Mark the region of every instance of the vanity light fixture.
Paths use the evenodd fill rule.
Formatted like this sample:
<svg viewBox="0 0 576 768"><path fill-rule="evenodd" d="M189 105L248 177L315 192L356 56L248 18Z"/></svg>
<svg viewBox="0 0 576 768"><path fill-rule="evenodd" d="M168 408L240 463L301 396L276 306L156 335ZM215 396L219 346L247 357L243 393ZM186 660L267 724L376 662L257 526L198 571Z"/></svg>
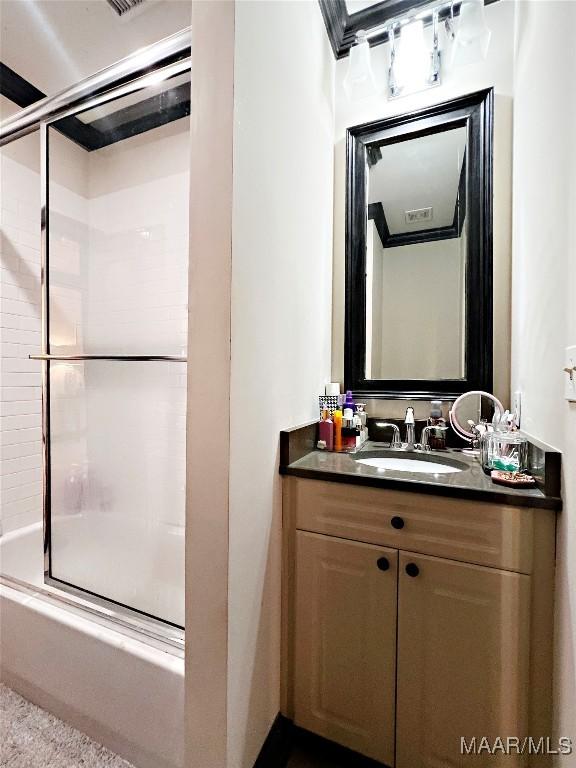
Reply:
<svg viewBox="0 0 576 768"><path fill-rule="evenodd" d="M348 69L343 85L349 101L358 101L377 95L378 91L371 64L370 41L376 39L376 44L389 41L388 98L392 99L414 93L440 84L443 59L440 43L440 18L444 21L445 38L450 46L450 64L457 66L484 59L487 54L491 32L485 21L484 0L450 0L450 2L432 4L417 14L396 19L368 30L359 30L356 34L356 43L350 48ZM459 19L455 20L455 6L459 13ZM430 34L426 27L431 27Z"/></svg>

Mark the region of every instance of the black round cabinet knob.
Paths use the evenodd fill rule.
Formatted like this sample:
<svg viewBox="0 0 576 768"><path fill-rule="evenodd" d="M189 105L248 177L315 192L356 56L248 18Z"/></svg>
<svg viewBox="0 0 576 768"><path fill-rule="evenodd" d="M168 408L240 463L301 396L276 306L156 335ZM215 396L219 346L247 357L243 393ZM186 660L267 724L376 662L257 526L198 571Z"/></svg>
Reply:
<svg viewBox="0 0 576 768"><path fill-rule="evenodd" d="M391 523L392 527L398 530L402 529L404 526L404 521L401 517L397 516L395 516L391 518Z"/></svg>
<svg viewBox="0 0 576 768"><path fill-rule="evenodd" d="M390 564L388 558L384 557L380 557L377 561L377 566L380 570L385 571L386 571L390 568Z"/></svg>
<svg viewBox="0 0 576 768"><path fill-rule="evenodd" d="M411 577L415 577L419 575L419 567L414 563L408 563L405 568L406 573Z"/></svg>

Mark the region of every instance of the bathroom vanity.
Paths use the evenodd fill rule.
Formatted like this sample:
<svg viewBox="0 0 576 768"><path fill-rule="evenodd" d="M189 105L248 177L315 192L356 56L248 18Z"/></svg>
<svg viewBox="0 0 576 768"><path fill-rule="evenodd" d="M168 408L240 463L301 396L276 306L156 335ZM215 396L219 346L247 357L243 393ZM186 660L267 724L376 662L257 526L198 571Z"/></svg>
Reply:
<svg viewBox="0 0 576 768"><path fill-rule="evenodd" d="M305 429L282 435L284 569L283 584L283 713L301 727L385 764L399 768L466 765L500 765L499 758L461 755L461 741L531 736L536 739L551 735L553 597L556 511L561 504L554 489L511 490L493 485L475 458L453 453L467 467L460 472L443 475L385 471L361 464L355 456L306 451ZM524 756L505 757L505 765L525 765ZM530 765L548 764L549 756L532 757ZM370 445L364 451L373 456L378 452Z"/></svg>
<svg viewBox="0 0 576 768"><path fill-rule="evenodd" d="M556 512L560 507L560 458L557 452L530 442L528 472L537 479L536 487L520 489L494 485L476 457L457 451L415 451L416 446L429 447L424 430L418 444L412 405L405 418L406 441L400 442L396 424L374 418L368 425L371 440L383 440L377 430L394 430L391 444L369 443L354 455L316 450L316 424L282 433L281 468L283 475L283 713L300 727L394 768L454 768L466 765L493 766L550 765L551 754L527 755L526 736L538 743L551 736L553 615ZM474 441L485 430L498 427L509 415L494 395L494 372L508 363L494 358L492 205L494 91L490 88L404 114L395 114L347 128L346 147L344 374L346 401L377 399L381 417L385 400L452 404L452 417L464 398L471 410L462 423L474 426L472 434L460 429L462 437ZM322 418L338 434L342 409L329 410L320 399ZM431 411L427 428L438 426ZM518 403L512 421L519 425Z"/></svg>

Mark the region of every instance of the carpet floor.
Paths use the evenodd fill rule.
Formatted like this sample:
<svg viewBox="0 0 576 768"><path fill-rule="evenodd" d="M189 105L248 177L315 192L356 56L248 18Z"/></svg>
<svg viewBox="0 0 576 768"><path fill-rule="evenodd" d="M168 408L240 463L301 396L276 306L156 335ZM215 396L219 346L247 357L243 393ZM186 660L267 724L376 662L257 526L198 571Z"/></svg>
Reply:
<svg viewBox="0 0 576 768"><path fill-rule="evenodd" d="M92 740L84 734L68 725L47 712L32 704L5 686L0 684L0 768L133 768L129 763Z"/></svg>

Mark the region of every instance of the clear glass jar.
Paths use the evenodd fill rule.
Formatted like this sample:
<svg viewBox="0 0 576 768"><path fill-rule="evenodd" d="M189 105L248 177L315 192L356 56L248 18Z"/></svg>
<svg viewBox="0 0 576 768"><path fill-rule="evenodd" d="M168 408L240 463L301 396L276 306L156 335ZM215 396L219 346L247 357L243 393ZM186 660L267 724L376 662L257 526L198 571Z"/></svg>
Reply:
<svg viewBox="0 0 576 768"><path fill-rule="evenodd" d="M517 432L488 432L483 435L481 446L481 461L485 471L500 470L514 472L525 472L528 468L528 441Z"/></svg>

